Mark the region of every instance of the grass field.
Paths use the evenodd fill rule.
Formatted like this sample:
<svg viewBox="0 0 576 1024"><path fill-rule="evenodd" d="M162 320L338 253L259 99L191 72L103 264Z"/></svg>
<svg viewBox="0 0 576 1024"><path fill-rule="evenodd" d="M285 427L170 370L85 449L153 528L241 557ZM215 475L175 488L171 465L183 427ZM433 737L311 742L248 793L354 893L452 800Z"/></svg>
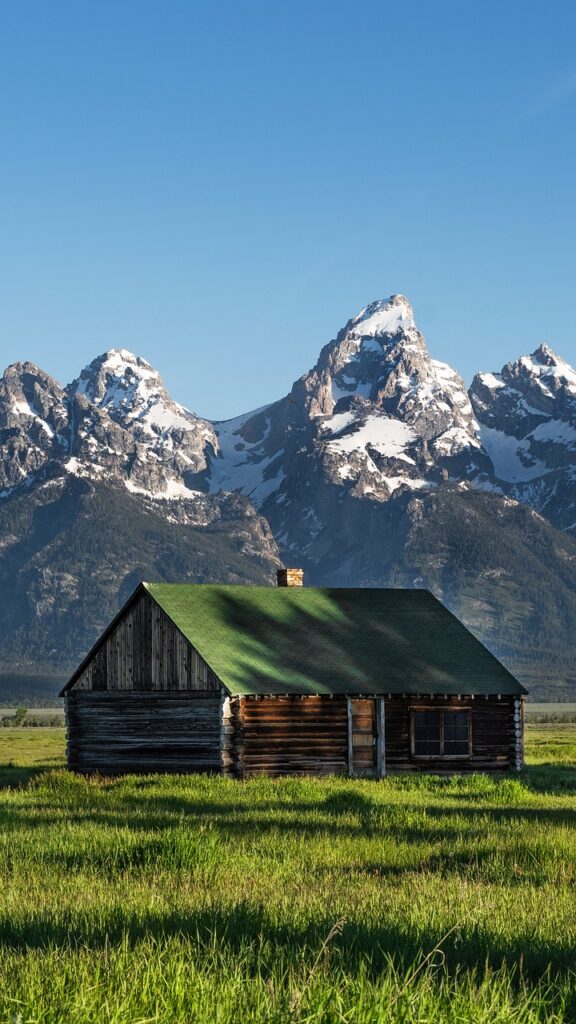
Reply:
<svg viewBox="0 0 576 1024"><path fill-rule="evenodd" d="M576 704L568 702L549 702L545 703L537 702L527 702L525 706L525 716L528 723L557 723L567 722L576 723Z"/></svg>
<svg viewBox="0 0 576 1024"><path fill-rule="evenodd" d="M63 729L2 729L0 737L0 1021L12 1024L137 1024L164 1022L359 1024L576 1022L576 726L568 724L528 727L528 768L520 778L390 778L381 782L301 779L235 781L200 777L133 777L111 781L81 780L62 771Z"/></svg>

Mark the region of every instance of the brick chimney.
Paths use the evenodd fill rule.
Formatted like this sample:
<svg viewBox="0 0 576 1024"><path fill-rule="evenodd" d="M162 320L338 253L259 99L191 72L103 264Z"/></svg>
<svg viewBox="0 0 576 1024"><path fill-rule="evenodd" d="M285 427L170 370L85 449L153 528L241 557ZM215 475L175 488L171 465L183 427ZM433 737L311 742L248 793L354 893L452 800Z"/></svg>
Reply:
<svg viewBox="0 0 576 1024"><path fill-rule="evenodd" d="M277 587L302 587L304 584L304 570L297 568L284 568L277 571Z"/></svg>

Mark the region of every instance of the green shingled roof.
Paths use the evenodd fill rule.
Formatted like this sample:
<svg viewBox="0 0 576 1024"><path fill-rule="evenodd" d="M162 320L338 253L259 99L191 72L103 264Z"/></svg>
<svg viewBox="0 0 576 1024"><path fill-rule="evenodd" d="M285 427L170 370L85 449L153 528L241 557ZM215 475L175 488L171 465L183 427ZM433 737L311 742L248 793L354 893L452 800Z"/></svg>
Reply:
<svg viewBox="0 0 576 1024"><path fill-rule="evenodd" d="M248 586L168 584L144 584L145 588L205 660L231 694L377 694L388 693L469 695L520 694L526 692L508 670L427 590L279 588Z"/></svg>

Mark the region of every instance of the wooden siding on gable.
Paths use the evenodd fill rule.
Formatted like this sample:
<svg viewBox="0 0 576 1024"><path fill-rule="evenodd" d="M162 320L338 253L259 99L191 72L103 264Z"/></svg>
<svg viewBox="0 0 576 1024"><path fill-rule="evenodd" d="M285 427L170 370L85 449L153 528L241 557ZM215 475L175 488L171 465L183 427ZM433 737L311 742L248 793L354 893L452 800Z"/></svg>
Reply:
<svg viewBox="0 0 576 1024"><path fill-rule="evenodd" d="M182 691L199 690L220 692L221 685L206 663L160 607L145 591L140 591L111 631L96 650L72 687L73 691Z"/></svg>

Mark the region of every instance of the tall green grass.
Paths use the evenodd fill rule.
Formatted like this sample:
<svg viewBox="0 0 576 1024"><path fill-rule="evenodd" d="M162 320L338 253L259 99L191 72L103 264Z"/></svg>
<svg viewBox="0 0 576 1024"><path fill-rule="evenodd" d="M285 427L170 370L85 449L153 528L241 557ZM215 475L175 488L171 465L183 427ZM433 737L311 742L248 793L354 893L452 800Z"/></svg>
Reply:
<svg viewBox="0 0 576 1024"><path fill-rule="evenodd" d="M34 765L29 744L18 752L17 736L9 751L12 765L0 770L9 786L0 790L0 1022L26 1024L183 1022L277 1022L375 1024L379 1022L576 1022L576 802L576 729L533 732L530 756L536 763L521 777L388 778L382 782L306 779L233 781L219 778L159 776L85 780L49 767L61 754L61 734L53 729Z"/></svg>

